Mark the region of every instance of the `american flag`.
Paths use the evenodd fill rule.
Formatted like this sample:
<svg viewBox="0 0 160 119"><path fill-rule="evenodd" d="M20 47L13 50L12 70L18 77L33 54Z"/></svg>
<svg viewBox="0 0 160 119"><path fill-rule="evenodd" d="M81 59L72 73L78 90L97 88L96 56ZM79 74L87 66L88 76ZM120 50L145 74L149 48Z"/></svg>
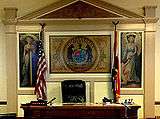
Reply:
<svg viewBox="0 0 160 119"><path fill-rule="evenodd" d="M115 29L114 34L114 45L113 54L113 58L112 62L113 60L112 65L112 74L113 86L114 98L115 102L118 102L118 100L120 97L120 67L119 58L118 41L117 36L117 32Z"/></svg>
<svg viewBox="0 0 160 119"><path fill-rule="evenodd" d="M37 69L37 80L35 88L35 94L37 95L37 99L40 100L47 100L47 93L46 80L47 76L46 78L47 74L47 64L46 60L43 46L43 41L42 43L43 39L43 26L42 29L40 33L40 40L38 42L37 47L38 45L37 49L38 53L38 56L39 60L38 58Z"/></svg>

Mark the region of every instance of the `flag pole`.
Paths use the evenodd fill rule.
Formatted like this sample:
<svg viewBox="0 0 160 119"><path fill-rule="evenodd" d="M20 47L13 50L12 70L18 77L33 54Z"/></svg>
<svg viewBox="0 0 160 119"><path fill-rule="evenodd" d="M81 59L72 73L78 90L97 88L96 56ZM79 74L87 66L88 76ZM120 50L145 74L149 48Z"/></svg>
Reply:
<svg viewBox="0 0 160 119"><path fill-rule="evenodd" d="M118 84L117 80L118 82L117 78L120 78L118 77L119 73L118 75L119 71L118 70L119 66L115 66L118 65L119 61L118 62L118 57L116 56L117 54L117 42L118 44L117 39L117 26L119 23L119 21L112 21L112 23L114 26L114 49L113 47L114 52L113 56L112 69L112 83L114 98L114 103L118 103L117 92L117 85L118 87L117 82Z"/></svg>
<svg viewBox="0 0 160 119"><path fill-rule="evenodd" d="M45 23L40 23L41 27L40 35L37 48L38 61L37 64L37 80L35 88L35 93L37 96L37 100L42 100L46 101L47 99L47 88L46 83L47 75L46 77L47 73L47 62L45 57L44 46L43 48L44 36L44 31Z"/></svg>
<svg viewBox="0 0 160 119"><path fill-rule="evenodd" d="M40 36L41 39L39 40L43 40L44 39L44 29L46 25L45 23L39 23L41 27ZM43 42L45 41L41 41Z"/></svg>
<svg viewBox="0 0 160 119"><path fill-rule="evenodd" d="M41 30L44 30L44 27L47 25L44 23L39 23L41 27Z"/></svg>
<svg viewBox="0 0 160 119"><path fill-rule="evenodd" d="M114 24L115 31L117 31L117 26L119 23L119 21L114 22L116 21L112 21L113 26Z"/></svg>

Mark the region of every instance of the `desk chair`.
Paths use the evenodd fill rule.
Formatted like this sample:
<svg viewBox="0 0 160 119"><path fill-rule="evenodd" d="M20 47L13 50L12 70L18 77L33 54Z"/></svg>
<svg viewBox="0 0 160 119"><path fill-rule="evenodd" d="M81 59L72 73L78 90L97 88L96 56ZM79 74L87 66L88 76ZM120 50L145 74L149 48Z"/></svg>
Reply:
<svg viewBox="0 0 160 119"><path fill-rule="evenodd" d="M65 80L61 82L62 92L62 102L65 103L85 103L86 101L86 88L85 81L79 80Z"/></svg>

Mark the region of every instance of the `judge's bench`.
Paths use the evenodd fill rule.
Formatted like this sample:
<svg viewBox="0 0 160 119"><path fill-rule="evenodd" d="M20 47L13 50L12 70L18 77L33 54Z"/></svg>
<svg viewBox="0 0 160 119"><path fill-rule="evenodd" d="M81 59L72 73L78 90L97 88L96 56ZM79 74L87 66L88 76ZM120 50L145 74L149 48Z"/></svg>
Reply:
<svg viewBox="0 0 160 119"><path fill-rule="evenodd" d="M26 104L22 104L21 107L24 111L24 118L27 119L136 119L138 118L137 113L139 106L132 104L128 105L124 104L106 103L100 104L86 103L85 84L85 82L81 80L66 80L62 82L62 101L64 102L58 105L57 104L52 105L52 101L52 100L48 102L51 102L48 106L47 102L43 102L31 101L31 103ZM105 100L108 98L104 98L102 102L107 102L110 100ZM55 99L54 97L53 100Z"/></svg>
<svg viewBox="0 0 160 119"><path fill-rule="evenodd" d="M20 107L23 108L24 112L24 119L136 119L138 118L137 113L139 107L140 109L140 106L135 105L131 105L113 104L74 104L64 104L51 106L47 106L43 105L44 106L36 105L32 105L24 104Z"/></svg>

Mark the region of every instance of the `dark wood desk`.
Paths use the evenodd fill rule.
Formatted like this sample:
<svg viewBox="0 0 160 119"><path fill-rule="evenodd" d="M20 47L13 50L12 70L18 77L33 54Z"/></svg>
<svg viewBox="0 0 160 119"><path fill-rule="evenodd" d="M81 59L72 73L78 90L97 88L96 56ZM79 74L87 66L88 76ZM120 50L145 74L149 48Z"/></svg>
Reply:
<svg viewBox="0 0 160 119"><path fill-rule="evenodd" d="M22 105L21 108L23 108L24 112L24 118L27 119L136 119L138 118L137 113L138 108L140 108L140 106L134 106L132 105L127 108L125 106L118 104L101 105L95 104L88 104L90 105L84 104L86 105L69 105L51 106L53 107L47 106L32 106Z"/></svg>

